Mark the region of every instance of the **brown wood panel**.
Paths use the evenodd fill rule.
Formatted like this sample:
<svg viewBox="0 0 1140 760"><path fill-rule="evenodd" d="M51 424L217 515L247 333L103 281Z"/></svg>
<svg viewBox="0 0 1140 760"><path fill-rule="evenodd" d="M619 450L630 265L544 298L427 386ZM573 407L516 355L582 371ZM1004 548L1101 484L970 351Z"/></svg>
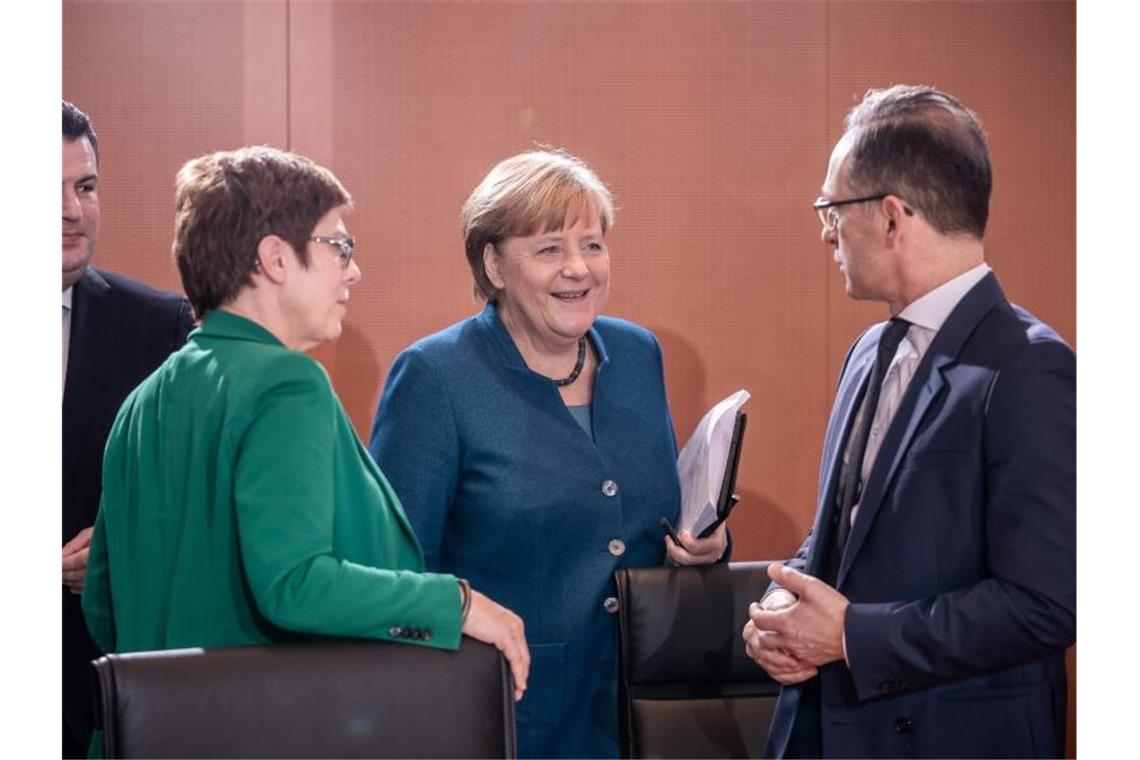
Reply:
<svg viewBox="0 0 1140 760"><path fill-rule="evenodd" d="M167 290L182 290L171 254L174 174L186 160L207 152L260 141L282 145L286 141L284 2L85 2L66 0L63 4L63 95L91 115L100 141L101 236L94 257L95 265L119 271Z"/></svg>

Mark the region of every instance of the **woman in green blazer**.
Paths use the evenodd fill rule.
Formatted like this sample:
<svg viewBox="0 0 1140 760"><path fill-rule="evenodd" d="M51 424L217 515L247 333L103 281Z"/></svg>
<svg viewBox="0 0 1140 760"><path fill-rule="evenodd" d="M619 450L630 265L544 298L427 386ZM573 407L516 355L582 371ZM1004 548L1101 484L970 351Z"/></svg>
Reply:
<svg viewBox="0 0 1140 760"><path fill-rule="evenodd" d="M449 574L424 573L423 553L395 493L358 440L322 366L300 352L339 336L350 289L361 276L342 217L352 200L333 174L301 157L266 147L208 155L185 164L177 178L175 253L185 290L202 322L186 345L129 395L116 420L106 448L103 495L91 546L82 606L95 641L106 652L273 643L306 634L366 637L455 650L463 633L498 646L511 664L518 699L525 687L529 658L520 618Z"/></svg>

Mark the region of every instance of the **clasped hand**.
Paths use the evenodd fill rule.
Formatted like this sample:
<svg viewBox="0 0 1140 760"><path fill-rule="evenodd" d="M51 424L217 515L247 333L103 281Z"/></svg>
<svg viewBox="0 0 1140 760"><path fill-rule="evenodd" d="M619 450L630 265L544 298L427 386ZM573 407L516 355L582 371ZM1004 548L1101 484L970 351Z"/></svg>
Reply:
<svg viewBox="0 0 1140 760"><path fill-rule="evenodd" d="M843 627L848 601L843 595L824 582L778 563L768 566L768 576L782 587L767 595L762 602L753 602L749 609L750 617L742 632L747 654L781 684L790 685L802 682L816 675L820 666L843 658Z"/></svg>

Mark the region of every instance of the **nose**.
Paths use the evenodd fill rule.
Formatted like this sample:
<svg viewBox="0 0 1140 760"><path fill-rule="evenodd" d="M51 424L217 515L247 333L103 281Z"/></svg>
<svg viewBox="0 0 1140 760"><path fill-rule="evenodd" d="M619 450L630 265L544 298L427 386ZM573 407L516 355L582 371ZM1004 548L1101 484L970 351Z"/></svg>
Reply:
<svg viewBox="0 0 1140 760"><path fill-rule="evenodd" d="M348 286L353 286L362 279L362 270L355 257L350 262L349 266L346 271L347 275L347 279L346 281Z"/></svg>
<svg viewBox="0 0 1140 760"><path fill-rule="evenodd" d="M62 193L62 218L70 222L78 221L82 216L82 207L74 188L64 185Z"/></svg>
<svg viewBox="0 0 1140 760"><path fill-rule="evenodd" d="M563 263L561 274L568 279L581 279L586 277L589 273L589 269L583 257L579 251L571 250L567 255Z"/></svg>
<svg viewBox="0 0 1140 760"><path fill-rule="evenodd" d="M825 244L835 246L837 245L837 227L831 226L821 227L821 241Z"/></svg>

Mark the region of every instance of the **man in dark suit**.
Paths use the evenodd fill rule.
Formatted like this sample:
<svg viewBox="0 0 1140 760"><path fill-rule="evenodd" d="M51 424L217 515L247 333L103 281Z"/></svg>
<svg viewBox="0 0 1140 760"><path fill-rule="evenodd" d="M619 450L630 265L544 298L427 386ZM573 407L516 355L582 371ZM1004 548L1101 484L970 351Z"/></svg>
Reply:
<svg viewBox="0 0 1140 760"><path fill-rule="evenodd" d="M983 237L992 182L986 138L974 114L949 95L924 87L897 86L869 93L847 116L846 130L832 154L821 198L814 203L852 298L884 301L893 317L859 336L845 362L825 439L815 524L795 558L769 570L774 584L752 610L743 632L749 654L783 685L771 728L768 753L779 757L1058 756L1064 752L1066 687L1064 651L1075 639L1075 356L1054 330L1008 301L984 258Z"/></svg>
<svg viewBox="0 0 1140 760"><path fill-rule="evenodd" d="M89 118L71 103L63 101L62 228L63 354L62 487L63 757L85 757L92 729L93 705L88 663L99 655L85 628L80 602L90 540L101 492L103 450L114 418L124 398L172 352L181 346L193 324L189 304L181 297L156 291L127 278L88 267L99 232L98 167L97 139Z"/></svg>

